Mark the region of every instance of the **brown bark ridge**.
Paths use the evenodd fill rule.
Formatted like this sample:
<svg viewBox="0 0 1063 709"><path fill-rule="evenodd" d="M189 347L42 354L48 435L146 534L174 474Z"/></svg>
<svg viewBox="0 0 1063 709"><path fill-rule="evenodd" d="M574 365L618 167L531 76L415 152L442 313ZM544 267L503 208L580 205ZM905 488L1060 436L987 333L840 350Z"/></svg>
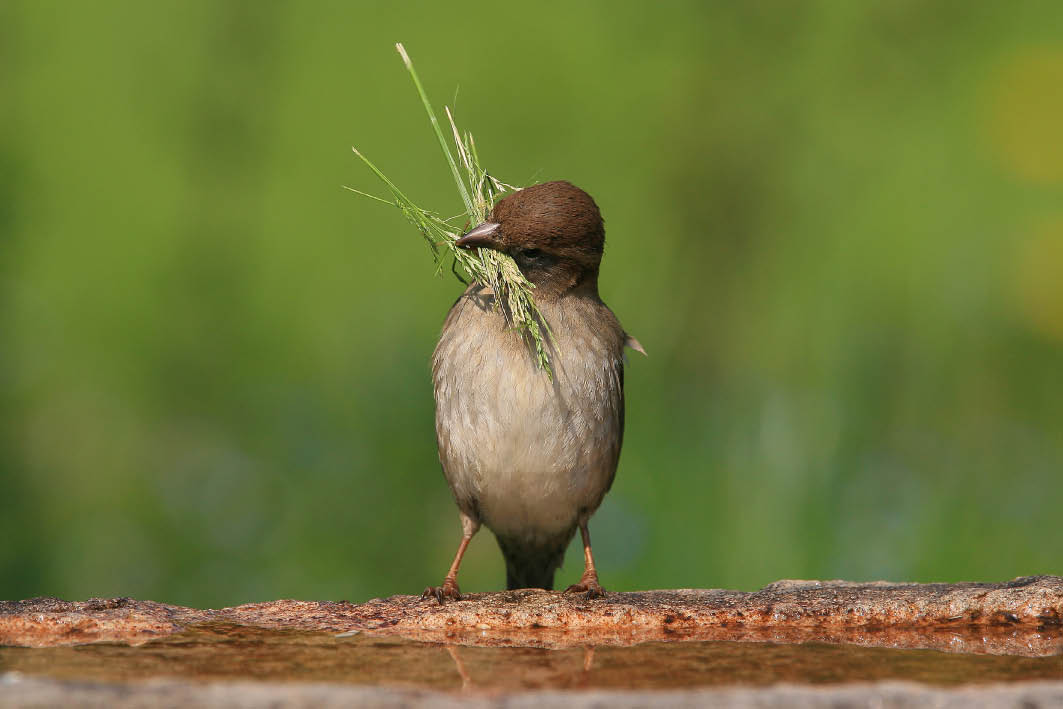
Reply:
<svg viewBox="0 0 1063 709"><path fill-rule="evenodd" d="M209 611L125 598L69 602L48 598L0 602L0 646L47 647L97 642L143 643L202 623L223 622L266 628L342 633L349 631L460 645L549 647L556 648L592 645L626 645L659 640L739 640L781 642L826 642L902 648L930 648L948 651L1037 656L1063 654L1063 576L1032 576L1001 583L913 584L781 580L754 592L690 589L608 593L604 598L588 599L581 594L526 590L468 594L461 600L443 604L413 596L394 596L362 603L280 600Z"/></svg>

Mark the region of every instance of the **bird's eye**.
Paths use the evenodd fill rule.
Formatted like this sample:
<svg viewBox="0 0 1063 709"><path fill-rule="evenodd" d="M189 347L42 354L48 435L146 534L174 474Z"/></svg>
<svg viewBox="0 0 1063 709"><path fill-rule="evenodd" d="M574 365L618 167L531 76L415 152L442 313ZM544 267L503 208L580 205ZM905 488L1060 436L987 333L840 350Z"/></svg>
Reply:
<svg viewBox="0 0 1063 709"><path fill-rule="evenodd" d="M521 250L521 255L527 258L531 259L535 259L541 256L543 252L537 248L530 248Z"/></svg>

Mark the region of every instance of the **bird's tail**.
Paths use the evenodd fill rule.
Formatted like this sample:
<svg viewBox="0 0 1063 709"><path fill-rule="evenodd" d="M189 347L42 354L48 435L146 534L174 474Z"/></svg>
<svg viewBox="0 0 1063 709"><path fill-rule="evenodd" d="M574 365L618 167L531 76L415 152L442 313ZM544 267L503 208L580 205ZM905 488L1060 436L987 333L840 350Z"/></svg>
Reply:
<svg viewBox="0 0 1063 709"><path fill-rule="evenodd" d="M498 536L497 541L506 561L507 589L537 588L552 590L556 570L561 567L568 542L573 534L569 533L562 538L543 542L539 540L534 541Z"/></svg>

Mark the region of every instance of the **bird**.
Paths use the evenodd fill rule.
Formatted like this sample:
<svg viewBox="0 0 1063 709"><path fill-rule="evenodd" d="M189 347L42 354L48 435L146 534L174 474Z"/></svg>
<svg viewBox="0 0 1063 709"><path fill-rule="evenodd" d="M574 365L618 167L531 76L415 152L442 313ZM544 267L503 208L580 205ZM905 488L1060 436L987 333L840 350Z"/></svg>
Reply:
<svg viewBox="0 0 1063 709"><path fill-rule="evenodd" d="M425 588L422 599L461 600L457 576L465 550L482 525L493 531L505 561L507 589L536 588L552 590L555 573L577 528L582 536L585 569L579 581L566 589L593 598L603 595L593 557L588 523L614 481L623 439L625 410L624 387L625 345L646 354L638 340L628 335L598 293L598 277L605 244L604 221L592 196L567 181L550 181L518 190L496 203L486 219L455 241L463 249L492 249L511 256L533 288L533 298L548 328L549 375L540 367L530 337L512 327L504 307L496 307L497 292L474 280L450 309L432 358L436 431L440 463L459 510L462 536L452 565L441 586Z"/></svg>

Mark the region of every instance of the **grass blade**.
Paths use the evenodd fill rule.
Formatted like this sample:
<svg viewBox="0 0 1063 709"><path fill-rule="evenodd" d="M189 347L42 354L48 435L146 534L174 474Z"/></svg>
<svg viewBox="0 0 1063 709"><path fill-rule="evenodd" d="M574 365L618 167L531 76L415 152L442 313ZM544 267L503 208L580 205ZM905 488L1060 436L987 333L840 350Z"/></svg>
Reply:
<svg viewBox="0 0 1063 709"><path fill-rule="evenodd" d="M526 278L509 255L495 250L483 249L468 251L454 246L461 233L450 223L465 216L473 225L484 221L498 199L518 188L495 179L483 168L471 133L460 133L449 107L444 108L460 164L455 158L421 82L403 45L399 43L396 47L414 83L451 171L465 207L465 214L446 219L417 205L371 161L357 149L352 149L356 156L385 184L393 199L388 200L348 187L352 192L395 206L413 226L417 228L431 248L437 264L436 273L441 275L446 256L450 255L455 275L464 282L455 266L460 266L471 278L490 288L495 294L495 305L526 342L539 366L552 380L551 353L554 342L550 327L535 303L532 292L535 287ZM441 256L439 246L446 247Z"/></svg>
<svg viewBox="0 0 1063 709"><path fill-rule="evenodd" d="M438 120L424 89L410 59L402 43L397 43L396 48L410 74L430 120L433 129L450 167L453 177L464 202L466 209L471 215L474 211L473 204L467 187L461 177L456 163L440 127Z"/></svg>

